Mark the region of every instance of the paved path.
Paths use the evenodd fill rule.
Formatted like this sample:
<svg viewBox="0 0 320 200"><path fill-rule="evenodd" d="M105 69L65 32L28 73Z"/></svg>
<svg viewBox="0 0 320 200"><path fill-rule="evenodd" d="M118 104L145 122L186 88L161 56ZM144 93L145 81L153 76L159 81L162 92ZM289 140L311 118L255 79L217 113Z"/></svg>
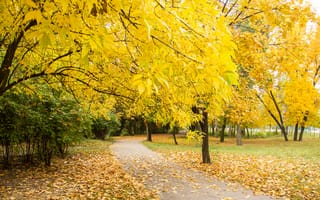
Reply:
<svg viewBox="0 0 320 200"><path fill-rule="evenodd" d="M144 183L148 189L157 191L162 200L243 200L271 200L272 198L265 196L259 196L255 195L250 191L243 188L235 184L227 184L211 177L207 177L203 173L184 168L175 163L169 161L158 153L152 151L141 144L141 140L120 140L115 142L111 147L113 153L122 163L124 167L131 175L144 182Z"/></svg>

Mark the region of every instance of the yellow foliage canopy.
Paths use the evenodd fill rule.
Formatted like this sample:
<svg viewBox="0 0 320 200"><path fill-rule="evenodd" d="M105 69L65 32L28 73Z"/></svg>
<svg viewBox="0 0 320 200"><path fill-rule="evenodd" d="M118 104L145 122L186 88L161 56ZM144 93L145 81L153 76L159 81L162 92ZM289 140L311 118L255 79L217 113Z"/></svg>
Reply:
<svg viewBox="0 0 320 200"><path fill-rule="evenodd" d="M133 114L144 114L145 116L156 117L157 109L164 113L161 117L166 116L165 120L171 119L185 125L195 119L190 110L192 105L217 108L221 107L221 103L228 99L230 93L229 86L237 82L236 67L232 59L236 47L232 40L232 35L228 29L226 19L217 9L217 1L182 1L178 3L163 1L142 0L120 1L81 0L77 1L70 0L38 1L29 0L13 1L6 0L0 5L1 44L1 68L0 72L1 78L0 90L1 94L20 83L35 78L38 82L45 81L58 88L63 87L72 93L90 107L103 113L118 101Z"/></svg>

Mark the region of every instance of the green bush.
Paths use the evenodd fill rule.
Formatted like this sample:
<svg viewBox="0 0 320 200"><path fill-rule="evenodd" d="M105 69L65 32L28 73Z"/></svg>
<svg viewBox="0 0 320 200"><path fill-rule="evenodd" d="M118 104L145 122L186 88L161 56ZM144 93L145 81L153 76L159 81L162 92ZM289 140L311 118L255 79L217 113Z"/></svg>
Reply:
<svg viewBox="0 0 320 200"><path fill-rule="evenodd" d="M94 119L93 118L92 131L93 133L97 139L99 139L103 140L107 137L113 136L119 129L120 125L120 123L115 113L110 112L109 114L108 112L108 119L104 118L106 117L101 116Z"/></svg>
<svg viewBox="0 0 320 200"><path fill-rule="evenodd" d="M82 112L81 108L73 98L67 98L59 93L55 93L45 88L37 94L28 95L25 93L8 92L0 97L0 143L2 147L4 166L9 167L13 161L13 157L22 157L24 162L32 163L36 160L44 162L46 165L50 165L51 159L53 155L59 155L63 157L66 153L70 145L79 141L85 136L91 135L91 120L89 116Z"/></svg>

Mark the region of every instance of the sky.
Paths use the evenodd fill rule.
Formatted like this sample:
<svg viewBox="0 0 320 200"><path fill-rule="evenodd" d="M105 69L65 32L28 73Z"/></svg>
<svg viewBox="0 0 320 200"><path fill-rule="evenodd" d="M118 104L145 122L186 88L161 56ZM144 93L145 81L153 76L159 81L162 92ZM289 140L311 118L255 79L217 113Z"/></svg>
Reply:
<svg viewBox="0 0 320 200"><path fill-rule="evenodd" d="M312 4L312 6L316 9L317 13L320 13L320 0L309 0Z"/></svg>

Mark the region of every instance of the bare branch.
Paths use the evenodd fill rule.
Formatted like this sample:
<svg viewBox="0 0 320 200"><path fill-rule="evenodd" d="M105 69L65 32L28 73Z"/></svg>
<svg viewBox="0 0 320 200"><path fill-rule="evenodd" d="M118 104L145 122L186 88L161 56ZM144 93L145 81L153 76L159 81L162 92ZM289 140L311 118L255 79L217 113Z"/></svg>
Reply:
<svg viewBox="0 0 320 200"><path fill-rule="evenodd" d="M313 77L313 85L314 87L317 83L319 78L320 66L319 64L316 69L315 73Z"/></svg>
<svg viewBox="0 0 320 200"><path fill-rule="evenodd" d="M226 0L224 3L222 10L222 12L223 14L228 3L228 0Z"/></svg>
<svg viewBox="0 0 320 200"><path fill-rule="evenodd" d="M245 17L241 18L241 20L244 20L259 14L265 12L263 11L258 11L254 13Z"/></svg>
<svg viewBox="0 0 320 200"><path fill-rule="evenodd" d="M232 5L228 11L225 15L225 17L227 17L233 9L237 3L239 1L237 0L232 4Z"/></svg>

